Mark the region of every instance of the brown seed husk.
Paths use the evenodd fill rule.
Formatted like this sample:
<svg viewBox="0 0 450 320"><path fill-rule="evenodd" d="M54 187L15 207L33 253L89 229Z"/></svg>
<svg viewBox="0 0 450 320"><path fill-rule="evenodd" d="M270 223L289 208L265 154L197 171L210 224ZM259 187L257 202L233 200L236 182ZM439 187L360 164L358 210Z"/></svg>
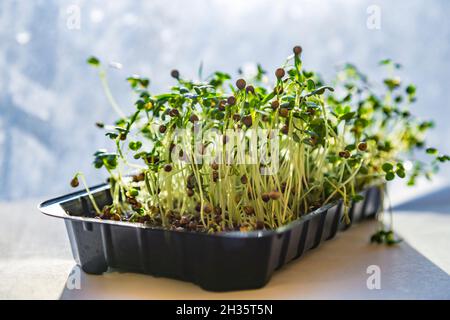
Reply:
<svg viewBox="0 0 450 320"><path fill-rule="evenodd" d="M212 212L213 208L211 204L207 203L209 204L205 204L203 208L204 212L208 214Z"/></svg>
<svg viewBox="0 0 450 320"><path fill-rule="evenodd" d="M247 127L251 127L252 125L252 118L249 114L248 116L244 116L242 119L243 124L247 126Z"/></svg>
<svg viewBox="0 0 450 320"><path fill-rule="evenodd" d="M286 108L280 108L279 110L279 114L282 118L283 117L287 118L289 114L289 110Z"/></svg>
<svg viewBox="0 0 450 320"><path fill-rule="evenodd" d="M236 103L236 98L234 96L230 96L229 98L228 96L227 103L230 105L235 105Z"/></svg>
<svg viewBox="0 0 450 320"><path fill-rule="evenodd" d="M302 53L302 47L297 45L297 47L296 45L293 49L294 54L298 56L299 55Z"/></svg>
<svg viewBox="0 0 450 320"><path fill-rule="evenodd" d="M197 121L199 121L199 119L197 115L196 114L192 114L189 119L189 121L193 123Z"/></svg>
<svg viewBox="0 0 450 320"><path fill-rule="evenodd" d="M367 143L365 142L360 142L358 145L358 149L361 151L366 151L367 149Z"/></svg>
<svg viewBox="0 0 450 320"><path fill-rule="evenodd" d="M244 206L243 209L245 213L245 214L250 215L254 215L255 213L255 211L253 207L251 206Z"/></svg>
<svg viewBox="0 0 450 320"><path fill-rule="evenodd" d="M178 70L175 69L171 71L171 76L176 79L180 79L179 78L180 75Z"/></svg>
<svg viewBox="0 0 450 320"><path fill-rule="evenodd" d="M281 196L281 193L278 191L272 191L268 193L270 194L269 195L270 199L274 200L278 200Z"/></svg>
<svg viewBox="0 0 450 320"><path fill-rule="evenodd" d="M243 79L238 79L236 82L236 86L239 90L243 90L246 86L246 81Z"/></svg>
<svg viewBox="0 0 450 320"><path fill-rule="evenodd" d="M261 197L264 202L268 202L270 200L270 196L269 193L263 193L261 196Z"/></svg>
<svg viewBox="0 0 450 320"><path fill-rule="evenodd" d="M280 79L284 77L285 75L285 70L282 68L278 68L275 72L275 74L278 80L279 79Z"/></svg>
<svg viewBox="0 0 450 320"><path fill-rule="evenodd" d="M74 177L71 181L71 187L75 188L79 186L79 181L77 177Z"/></svg>
<svg viewBox="0 0 450 320"><path fill-rule="evenodd" d="M278 109L279 105L279 101L278 100L274 100L273 102L272 100L271 106L273 110L274 110Z"/></svg>

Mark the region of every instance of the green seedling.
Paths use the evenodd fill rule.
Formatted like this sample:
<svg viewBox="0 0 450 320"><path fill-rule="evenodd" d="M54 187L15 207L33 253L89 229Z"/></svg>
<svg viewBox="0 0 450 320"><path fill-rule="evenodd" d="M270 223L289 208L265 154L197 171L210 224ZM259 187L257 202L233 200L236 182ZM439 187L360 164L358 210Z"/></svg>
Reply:
<svg viewBox="0 0 450 320"><path fill-rule="evenodd" d="M402 80L393 74L400 66L387 59L379 63L391 73L382 83L381 90L374 89L366 76L353 65L347 64L339 72L336 80L328 85L316 72L303 69L302 48L297 45L284 64L273 72L267 72L258 64L258 74L252 79L235 79L225 72L216 72L203 79L203 70L199 70L202 81L192 81L184 78L178 70L170 71L175 83L168 93L155 94L150 91L150 79L131 75L127 80L136 98L133 110L122 111L113 98L106 81L106 74L99 59L92 57L87 62L97 69L107 96L114 110L120 117L113 125L97 124L115 144L115 151L99 150L94 155L95 168L108 170L112 203L100 210L90 196L100 218L148 224L155 227L198 232L246 231L277 228L295 220L317 208L338 199L343 199L346 214L350 203L364 200L359 193L369 186L403 178L412 186L420 175L431 176L436 170L438 165L450 159L432 147L424 150L431 159L429 163L417 160L415 155L426 146L424 133L434 125L429 121L422 121L412 115L411 106L416 100L416 87L410 83L404 88ZM249 145L254 142L252 134L256 130L264 133L266 142L257 139L254 150L261 151L274 144L278 147L265 155L278 163L275 171L267 173L268 165L259 153L252 162L250 154L241 154L234 144L237 140ZM392 230L382 230L373 236L373 242L395 243ZM219 139L203 136L201 141L196 141L196 133L213 130ZM271 74L273 86L267 85L265 80ZM78 186L78 173L71 186ZM194 160L207 156L209 160L199 162ZM230 148L214 149L219 144ZM404 165L408 160L413 166ZM182 129L183 135L176 135Z"/></svg>

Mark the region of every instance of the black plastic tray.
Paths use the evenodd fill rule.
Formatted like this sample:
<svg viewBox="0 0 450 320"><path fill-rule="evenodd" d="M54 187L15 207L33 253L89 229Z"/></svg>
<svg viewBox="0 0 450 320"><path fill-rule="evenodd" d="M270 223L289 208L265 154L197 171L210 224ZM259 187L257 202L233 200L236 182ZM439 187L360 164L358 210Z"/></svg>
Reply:
<svg viewBox="0 0 450 320"><path fill-rule="evenodd" d="M338 230L346 230L351 225L346 225L342 218L342 202L339 201L325 206L304 216L300 219L278 229L246 232L231 232L212 234L156 229L142 224L98 219L84 216L87 212L92 212L91 204L85 191L81 191L47 201L38 206L44 214L65 219L74 258L84 271L91 274L101 274L107 271L109 267L125 271L142 273L178 279L195 283L209 291L224 291L259 288L264 286L270 279L274 271L290 261L300 257L307 251L316 247L323 241L333 238ZM372 187L363 192L365 199L352 205L349 214L353 223L374 216L380 210L381 194L379 187ZM91 191L100 206L111 203L108 185L93 187Z"/></svg>

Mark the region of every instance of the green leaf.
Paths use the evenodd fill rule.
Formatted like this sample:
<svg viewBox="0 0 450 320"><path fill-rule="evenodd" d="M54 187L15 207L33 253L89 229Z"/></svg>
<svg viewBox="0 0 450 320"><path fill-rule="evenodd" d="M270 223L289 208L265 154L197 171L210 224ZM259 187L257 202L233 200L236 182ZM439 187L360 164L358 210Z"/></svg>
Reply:
<svg viewBox="0 0 450 320"><path fill-rule="evenodd" d="M450 161L450 156L446 155L441 155L443 156L440 156L436 158L438 160L436 161L443 162Z"/></svg>
<svg viewBox="0 0 450 320"><path fill-rule="evenodd" d="M387 162L382 165L382 170L387 173L392 171L393 169L393 165L390 163Z"/></svg>
<svg viewBox="0 0 450 320"><path fill-rule="evenodd" d="M404 170L402 169L398 169L396 172L397 176L403 179L403 177L404 179L406 175Z"/></svg>
<svg viewBox="0 0 450 320"><path fill-rule="evenodd" d="M307 82L307 88L310 92L311 91L315 89L315 84L313 80L312 79L308 79Z"/></svg>
<svg viewBox="0 0 450 320"><path fill-rule="evenodd" d="M136 151L142 147L142 142L140 141L131 141L129 144L129 148L134 151Z"/></svg>
<svg viewBox="0 0 450 320"><path fill-rule="evenodd" d="M136 153L133 157L135 160L136 158L136 160L141 158L146 155L146 152L138 152L140 153Z"/></svg>
<svg viewBox="0 0 450 320"><path fill-rule="evenodd" d="M103 161L104 161L105 166L110 169L114 169L116 168L118 163L117 162L117 155L111 154L105 157Z"/></svg>
<svg viewBox="0 0 450 320"><path fill-rule="evenodd" d="M310 93L310 95L320 95L324 94L325 91L328 90L332 92L334 91L334 88L333 88L329 86L323 86L321 87L320 87Z"/></svg>
<svg viewBox="0 0 450 320"><path fill-rule="evenodd" d="M390 59L384 59L380 61L379 64L382 65L388 65L392 63L392 60Z"/></svg>
<svg viewBox="0 0 450 320"><path fill-rule="evenodd" d="M360 169L359 172L364 175L367 174L369 173L367 172L369 172L367 167L363 165Z"/></svg>
<svg viewBox="0 0 450 320"><path fill-rule="evenodd" d="M400 78L389 78L384 80L384 84L390 89L388 90L393 90L399 87L401 83L401 82Z"/></svg>
<svg viewBox="0 0 450 320"><path fill-rule="evenodd" d="M356 113L354 112L349 112L345 114L341 116L340 115L340 120L349 121L354 118L354 117Z"/></svg>
<svg viewBox="0 0 450 320"><path fill-rule="evenodd" d="M151 81L147 78L141 78L141 77L137 75L132 75L134 76L131 76L126 79L130 84L130 86L134 89L135 89L139 86L143 88L147 88L150 82Z"/></svg>
<svg viewBox="0 0 450 320"><path fill-rule="evenodd" d="M101 64L100 63L99 59L93 56L92 56L87 59L87 63L93 66L97 67Z"/></svg>
<svg viewBox="0 0 450 320"><path fill-rule="evenodd" d="M264 104L270 100L274 97L275 97L276 93L273 91L267 95L266 96L261 103Z"/></svg>
<svg viewBox="0 0 450 320"><path fill-rule="evenodd" d="M336 114L340 116L348 113L351 112L351 107L348 105L343 106L341 105L337 105L334 110Z"/></svg>
<svg viewBox="0 0 450 320"><path fill-rule="evenodd" d="M413 85L411 84L407 86L405 90L408 95L415 95L416 91L416 87Z"/></svg>
<svg viewBox="0 0 450 320"><path fill-rule="evenodd" d="M314 76L314 72L310 71L303 70L302 72L305 78L310 78Z"/></svg>
<svg viewBox="0 0 450 320"><path fill-rule="evenodd" d="M304 138L302 141L303 143L309 145L310 146L314 146L309 138Z"/></svg>
<svg viewBox="0 0 450 320"><path fill-rule="evenodd" d="M352 151L356 149L356 148L355 144L349 144L351 145L347 145L344 149L350 151Z"/></svg>
<svg viewBox="0 0 450 320"><path fill-rule="evenodd" d="M140 192L136 189L133 188L129 189L128 194L133 197L136 197L139 193Z"/></svg>
<svg viewBox="0 0 450 320"><path fill-rule="evenodd" d="M400 239L396 241L394 233L391 231L390 231L386 233L385 240L386 244L390 246L396 244L402 241Z"/></svg>
<svg viewBox="0 0 450 320"><path fill-rule="evenodd" d="M427 154L436 155L438 154L438 150L434 148L427 148L426 151Z"/></svg>
<svg viewBox="0 0 450 320"><path fill-rule="evenodd" d="M118 134L113 132L109 132L105 134L106 136L113 140L117 138L118 136Z"/></svg>
<svg viewBox="0 0 450 320"><path fill-rule="evenodd" d="M396 164L397 170L403 170L404 172L404 167L402 163L400 162L399 162Z"/></svg>
<svg viewBox="0 0 450 320"><path fill-rule="evenodd" d="M386 180L389 181L393 180L395 178L395 174L391 171L389 172L387 172L385 176Z"/></svg>

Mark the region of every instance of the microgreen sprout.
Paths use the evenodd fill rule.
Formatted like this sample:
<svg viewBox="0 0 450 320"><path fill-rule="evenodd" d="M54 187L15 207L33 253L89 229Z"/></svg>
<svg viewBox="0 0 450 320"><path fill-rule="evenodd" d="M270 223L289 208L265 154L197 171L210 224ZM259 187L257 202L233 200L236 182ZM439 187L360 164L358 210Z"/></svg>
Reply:
<svg viewBox="0 0 450 320"><path fill-rule="evenodd" d="M91 202L93 207L97 214L101 214L101 212L87 184L84 176L83 173L79 172L75 174L70 183L71 187L75 188L79 186L79 178L80 178L88 194L88 196Z"/></svg>
<svg viewBox="0 0 450 320"><path fill-rule="evenodd" d="M350 63L343 67L332 85L327 85L317 73L303 69L302 48L296 45L284 64L269 74L258 64L258 74L252 79L233 79L228 73L216 72L200 81L190 81L181 76L179 70L172 70L170 74L176 82L169 92L160 94L150 93L150 79L134 75L126 78L136 96L135 110L128 110L129 117L120 109L111 95L100 60L94 57L88 58L88 63L99 70L103 86L114 110L121 118L112 125L97 124L115 144L115 151L99 150L94 154L94 167L106 169L110 176L112 203L99 210L90 196L99 218L128 221L177 230L204 232L241 231L273 229L295 220L328 203L342 198L346 222L350 203L363 200L360 192L370 185L381 185L396 178L407 178L408 185L413 185L419 175L431 176L439 164L450 160L449 156L440 154L438 150L430 147L424 153L433 158L430 163L415 159L415 154L425 147L425 132L433 126L432 122L419 120L411 114L411 106L416 100L416 87L409 83L406 87L394 73L401 66L388 59L379 63L391 73L382 83L382 89L372 86L367 77ZM383 229L371 239L376 242L395 243L392 231ZM272 73L273 87L267 87L261 79ZM407 159L414 164L409 172L404 164ZM75 187L79 185L78 174L71 183Z"/></svg>

